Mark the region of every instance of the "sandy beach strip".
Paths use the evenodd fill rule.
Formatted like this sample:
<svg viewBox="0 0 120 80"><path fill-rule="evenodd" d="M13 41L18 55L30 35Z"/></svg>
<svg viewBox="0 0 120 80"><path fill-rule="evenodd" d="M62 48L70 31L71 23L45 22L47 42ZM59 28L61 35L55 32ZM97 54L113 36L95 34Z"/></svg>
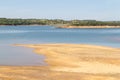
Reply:
<svg viewBox="0 0 120 80"><path fill-rule="evenodd" d="M31 66L26 67L12 66L1 66L0 69L0 79L8 80L12 79L12 80L16 77L21 80L46 80L50 79L55 80L67 80L65 79L72 80L119 80L120 78L120 49L118 48L114 48L99 46L94 45L76 44L41 44L37 45L31 44L27 45L23 44L17 44L14 46L21 46L30 48L34 48L34 52L38 54L41 54L46 56L45 62L49 65L47 66L36 66L31 67Z"/></svg>
<svg viewBox="0 0 120 80"><path fill-rule="evenodd" d="M120 26L61 26L58 28L93 28L91 29L96 28L120 28Z"/></svg>

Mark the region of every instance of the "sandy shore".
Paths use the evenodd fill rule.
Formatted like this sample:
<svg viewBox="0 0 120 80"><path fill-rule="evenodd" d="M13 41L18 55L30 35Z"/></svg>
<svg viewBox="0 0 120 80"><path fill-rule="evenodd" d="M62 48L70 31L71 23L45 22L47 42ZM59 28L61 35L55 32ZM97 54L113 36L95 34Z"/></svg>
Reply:
<svg viewBox="0 0 120 80"><path fill-rule="evenodd" d="M120 26L60 26L62 27L58 27L61 28L120 28Z"/></svg>
<svg viewBox="0 0 120 80"><path fill-rule="evenodd" d="M46 56L46 58L45 60L48 65L49 66L43 66L23 67L1 66L0 69L0 79L7 80L67 80L65 79L72 80L119 80L120 78L120 49L106 47L100 46L74 44L48 44L34 45L30 44L32 45L16 45L18 46L22 46L30 48L34 48L34 52L38 54L42 54Z"/></svg>

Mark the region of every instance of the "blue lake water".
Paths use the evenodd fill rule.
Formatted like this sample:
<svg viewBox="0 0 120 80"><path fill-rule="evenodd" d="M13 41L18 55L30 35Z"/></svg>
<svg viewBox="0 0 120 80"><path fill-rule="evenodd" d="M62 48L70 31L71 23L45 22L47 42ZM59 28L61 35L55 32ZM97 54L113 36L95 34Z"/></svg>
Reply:
<svg viewBox="0 0 120 80"><path fill-rule="evenodd" d="M20 47L13 46L13 44L36 44L53 43L66 43L83 44L87 44L98 45L114 47L120 48L120 29L61 29L50 26L0 26L0 65L42 65L44 60L44 56L33 53L31 49Z"/></svg>

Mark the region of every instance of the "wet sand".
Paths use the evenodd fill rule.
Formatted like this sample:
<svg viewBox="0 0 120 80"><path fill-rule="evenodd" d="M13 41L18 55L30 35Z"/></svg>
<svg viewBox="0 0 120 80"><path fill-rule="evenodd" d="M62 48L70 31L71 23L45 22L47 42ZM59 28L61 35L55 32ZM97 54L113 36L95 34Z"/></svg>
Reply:
<svg viewBox="0 0 120 80"><path fill-rule="evenodd" d="M24 67L16 66L1 66L0 69L0 79L7 80L67 80L65 79L72 80L119 80L120 78L120 49L115 48L111 48L107 47L90 45L78 44L45 44L35 45L29 44L31 45L24 45L20 44L15 46L22 46L30 48L34 48L34 52L38 54L42 54L46 56L45 62L49 65L47 66L22 66Z"/></svg>

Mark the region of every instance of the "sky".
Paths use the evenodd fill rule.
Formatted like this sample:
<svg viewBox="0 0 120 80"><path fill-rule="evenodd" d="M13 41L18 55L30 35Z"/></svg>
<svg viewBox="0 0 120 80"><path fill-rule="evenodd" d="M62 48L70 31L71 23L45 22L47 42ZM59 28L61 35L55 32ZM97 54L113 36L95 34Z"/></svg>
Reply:
<svg viewBox="0 0 120 80"><path fill-rule="evenodd" d="M108 21L116 20L120 20L120 0L0 0L0 17L5 18L30 18L47 19L62 19L69 20L73 19L88 20L99 20Z"/></svg>

